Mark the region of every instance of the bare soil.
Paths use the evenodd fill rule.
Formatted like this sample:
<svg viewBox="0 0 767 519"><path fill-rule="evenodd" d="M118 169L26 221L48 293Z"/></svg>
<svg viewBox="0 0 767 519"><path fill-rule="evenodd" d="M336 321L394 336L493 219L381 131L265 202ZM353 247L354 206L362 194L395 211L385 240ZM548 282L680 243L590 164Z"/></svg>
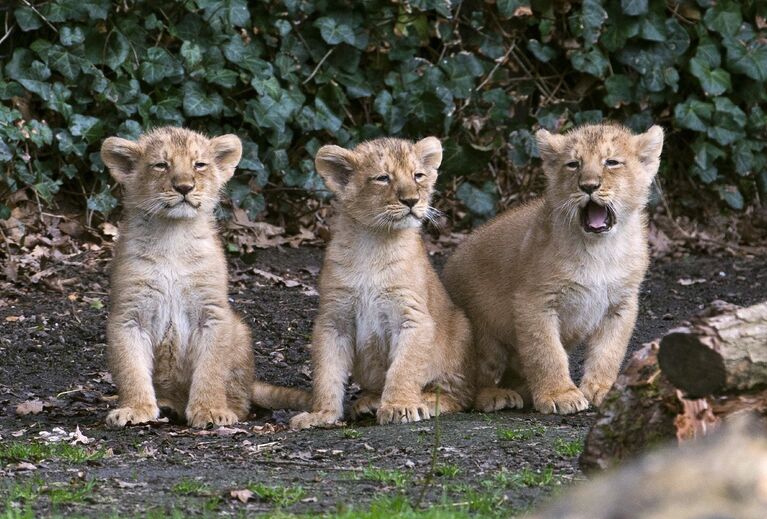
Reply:
<svg viewBox="0 0 767 519"><path fill-rule="evenodd" d="M65 266L58 275L69 280L62 292L40 285L4 285L0 305L0 512L26 511L33 515L124 516L167 515L257 514L279 510L289 513L331 513L348 509L369 509L370 503L388 495L419 507L446 502L467 512L509 515L535 507L551 493L584 477L577 467L577 449L595 415L591 411L568 417L544 416L530 411L489 414L467 413L414 424L375 426L371 420L350 424L345 428L290 433L285 426L291 414L254 409L250 421L229 429L200 431L169 422L111 430L104 425L104 415L115 402L115 389L106 370L104 329L108 300L107 261L83 262L93 267ZM319 298L312 294L322 257L322 249L305 247L297 249L269 249L247 258L232 259L232 302L252 327L258 377L271 382L310 388L310 374L307 345ZM642 289L640 315L630 349L657 337L717 298L743 305L764 299L767 292L767 258L690 257L654 262ZM101 459L77 463L55 453L41 459L11 453L15 444L40 444L48 434L73 433L77 427L90 442L78 448ZM37 398L43 403L42 413L17 415L17 405ZM255 493L246 504L232 497L231 492L248 488ZM60 489L85 490L73 498L60 498ZM580 376L581 353L574 353L573 375ZM284 282L263 276L264 271L279 276ZM445 258L434 256L439 269Z"/></svg>

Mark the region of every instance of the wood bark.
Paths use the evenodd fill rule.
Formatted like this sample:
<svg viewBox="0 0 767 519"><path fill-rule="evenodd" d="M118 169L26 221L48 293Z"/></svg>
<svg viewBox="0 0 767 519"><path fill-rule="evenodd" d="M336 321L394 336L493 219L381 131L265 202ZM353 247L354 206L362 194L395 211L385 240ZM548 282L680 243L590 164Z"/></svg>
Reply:
<svg viewBox="0 0 767 519"><path fill-rule="evenodd" d="M654 446L670 441L681 443L706 436L720 427L722 423L743 415L753 416L767 431L767 388L740 394L711 396L701 399L687 398L667 380L657 364L658 340L646 345L635 354L599 409L596 421L587 435L579 463L585 472L608 469Z"/></svg>
<svg viewBox="0 0 767 519"><path fill-rule="evenodd" d="M672 330L661 340L658 359L662 372L675 387L684 391L687 396L694 398L717 394L739 393L762 387L767 387L767 302L745 308L740 308L717 301L708 313L695 319L687 326Z"/></svg>

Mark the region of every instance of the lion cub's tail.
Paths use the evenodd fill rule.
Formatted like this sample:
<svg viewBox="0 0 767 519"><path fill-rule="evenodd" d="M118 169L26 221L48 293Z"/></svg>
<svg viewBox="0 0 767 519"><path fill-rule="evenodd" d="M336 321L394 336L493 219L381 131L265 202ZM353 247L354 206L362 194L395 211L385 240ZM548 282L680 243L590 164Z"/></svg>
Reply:
<svg viewBox="0 0 767 519"><path fill-rule="evenodd" d="M255 381L252 386L252 393L251 391L252 402L258 406L268 409L291 409L305 411L311 411L312 397L309 391L298 389L278 386L259 381Z"/></svg>

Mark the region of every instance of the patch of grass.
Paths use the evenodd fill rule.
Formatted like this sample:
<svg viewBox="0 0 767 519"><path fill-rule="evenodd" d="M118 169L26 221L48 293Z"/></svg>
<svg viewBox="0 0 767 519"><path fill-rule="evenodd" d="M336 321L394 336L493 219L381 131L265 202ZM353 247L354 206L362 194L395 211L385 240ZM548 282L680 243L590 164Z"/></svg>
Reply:
<svg viewBox="0 0 767 519"><path fill-rule="evenodd" d="M77 464L100 460L106 455L105 451L101 449L91 449L81 446L65 444L51 444L14 442L0 446L0 460L10 462L18 462L22 461L33 462L37 462L44 460L62 461Z"/></svg>
<svg viewBox="0 0 767 519"><path fill-rule="evenodd" d="M368 467L362 471L362 473L356 475L356 479L363 479L380 482L393 485L398 488L404 487L411 479L409 474L399 470L391 470L373 467Z"/></svg>
<svg viewBox="0 0 767 519"><path fill-rule="evenodd" d="M344 438L349 439L357 439L361 437L362 435L363 434L358 431L350 428L347 428L343 430L343 434Z"/></svg>
<svg viewBox="0 0 767 519"><path fill-rule="evenodd" d="M174 494L181 495L197 495L209 493L210 491L206 484L200 481L188 479L183 479L174 485L171 490Z"/></svg>
<svg viewBox="0 0 767 519"><path fill-rule="evenodd" d="M517 428L506 429L508 428L499 429L497 432L498 439L504 441L526 441L536 437L542 437L546 429L542 426L531 426L533 427Z"/></svg>
<svg viewBox="0 0 767 519"><path fill-rule="evenodd" d="M296 503L305 496L305 490L301 487L275 486L267 486L260 483L247 485L248 489L258 495L260 499L273 503L278 507L286 507Z"/></svg>
<svg viewBox="0 0 767 519"><path fill-rule="evenodd" d="M548 466L542 471L535 471L529 468L524 469L511 475L511 482L517 485L529 487L543 487L553 485L556 481L554 475L552 466Z"/></svg>
<svg viewBox="0 0 767 519"><path fill-rule="evenodd" d="M57 485L48 487L45 492L49 497L52 505L81 503L86 501L93 493L95 486L95 480L90 480L84 483L78 481L65 485Z"/></svg>
<svg viewBox="0 0 767 519"><path fill-rule="evenodd" d="M445 465L438 465L435 469L435 474L442 477L455 478L460 472L459 466L452 464L447 464Z"/></svg>
<svg viewBox="0 0 767 519"><path fill-rule="evenodd" d="M583 441L578 439L574 440L566 440L562 438L557 438L554 443L555 452L561 456L566 457L575 457L580 455L583 450Z"/></svg>

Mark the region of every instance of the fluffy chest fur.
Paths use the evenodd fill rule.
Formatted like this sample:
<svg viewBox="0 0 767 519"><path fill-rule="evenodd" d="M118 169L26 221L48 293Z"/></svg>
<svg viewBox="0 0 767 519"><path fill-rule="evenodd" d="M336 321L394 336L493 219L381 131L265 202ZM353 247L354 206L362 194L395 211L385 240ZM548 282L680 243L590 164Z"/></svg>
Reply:
<svg viewBox="0 0 767 519"><path fill-rule="evenodd" d="M331 290L323 290L350 323L354 331L356 349L363 349L372 347L383 348L388 351L396 344L400 330L419 318L425 310L425 299L418 293L421 282L419 250L411 238L420 239L416 230L402 232L403 236L397 239L366 235L351 237L339 236L329 247L323 278L323 285Z"/></svg>
<svg viewBox="0 0 767 519"><path fill-rule="evenodd" d="M189 343L192 335L211 318L209 307L226 307L226 273L221 252L211 229L201 226L191 226L184 229L179 226L163 229L128 228L118 249L112 277L113 316L119 319L134 321L144 334L148 335L153 345L173 345L174 349L184 350Z"/></svg>
<svg viewBox="0 0 767 519"><path fill-rule="evenodd" d="M570 346L585 339L592 334L609 312L624 301L637 290L643 274L646 252L643 243L643 232L633 233L634 229L620 229L621 233L606 239L601 238L572 247L567 247L558 254L554 278L559 289L554 301L560 324L560 334L565 345Z"/></svg>

